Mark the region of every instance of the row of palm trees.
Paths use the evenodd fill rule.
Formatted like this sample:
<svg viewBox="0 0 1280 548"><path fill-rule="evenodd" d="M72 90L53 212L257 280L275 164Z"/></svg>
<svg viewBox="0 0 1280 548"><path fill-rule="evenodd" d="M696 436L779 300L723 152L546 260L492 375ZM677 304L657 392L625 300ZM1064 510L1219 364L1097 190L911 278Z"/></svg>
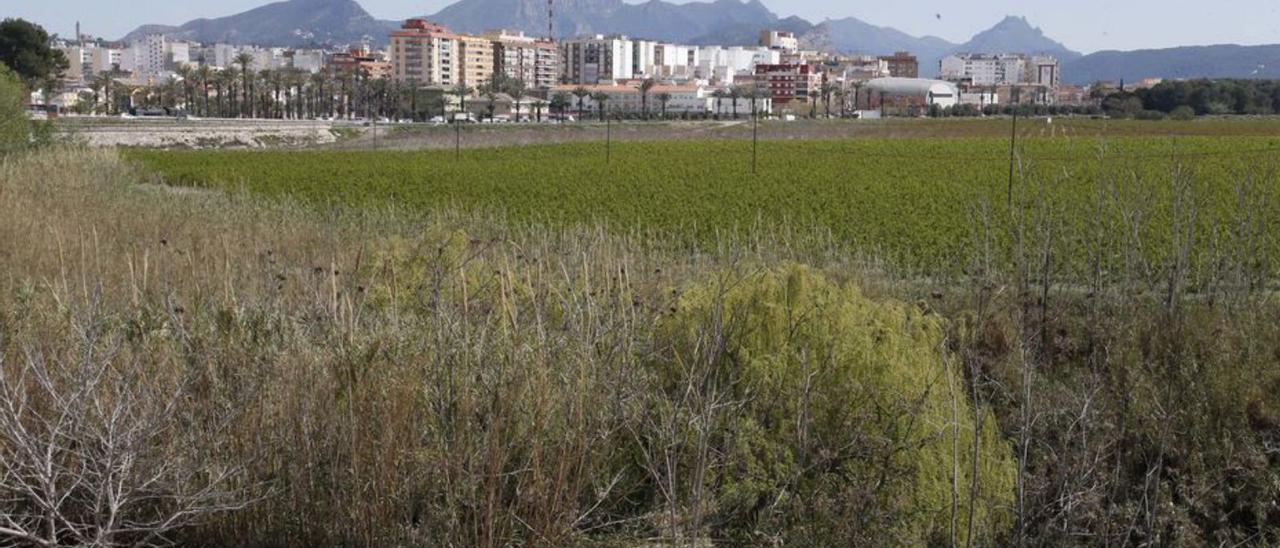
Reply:
<svg viewBox="0 0 1280 548"><path fill-rule="evenodd" d="M448 95L455 96L459 111L466 111L467 101L477 94L489 116L493 118L499 93L511 96L515 119L520 119L526 104L540 122L544 112L564 120L575 103L578 119L587 118L586 100L590 98L601 121L606 116L609 93L580 86L568 92L554 92L546 99L525 100L532 90L520 79L499 76L475 89L462 83L447 90L420 86L416 81L401 82L385 77L375 78L365 70L308 72L291 68L254 70L254 57L243 53L235 58L233 67L219 70L206 66L181 68L175 76L159 83L145 86L129 85L119 80L120 73L103 73L91 83L91 103L99 113L116 114L134 107L180 110L196 116L226 118L325 119L379 118L425 120L435 116L448 117ZM713 91L716 117L726 115L726 103L733 119L739 118L739 105L745 101L756 114L759 101L771 93L754 85L736 85ZM820 98L829 117L834 102L843 116L847 113L849 92L837 84L826 82L810 92L811 116L816 116ZM665 119L672 94L664 92L652 93L658 82L651 78L638 82L643 118L651 119L651 99L658 104L657 115ZM853 104L857 104L859 89L853 86Z"/></svg>
<svg viewBox="0 0 1280 548"><path fill-rule="evenodd" d="M311 73L293 68L253 70L253 58L243 53L235 59L235 67L219 70L207 66L180 68L172 78L148 85L129 84L120 80L122 73L106 71L91 82L89 100L97 113L116 114L135 108L164 108L204 117L286 119L341 119L381 117L397 119L423 119L446 110L444 91L425 88L412 81L401 83L387 77L375 78L365 70Z"/></svg>

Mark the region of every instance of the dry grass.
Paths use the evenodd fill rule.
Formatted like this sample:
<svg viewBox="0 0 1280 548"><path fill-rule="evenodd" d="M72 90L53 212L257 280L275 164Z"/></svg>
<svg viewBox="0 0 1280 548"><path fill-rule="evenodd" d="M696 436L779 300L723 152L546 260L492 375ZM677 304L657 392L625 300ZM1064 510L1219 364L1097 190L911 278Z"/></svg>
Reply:
<svg viewBox="0 0 1280 548"><path fill-rule="evenodd" d="M992 409L1024 463L1015 531L985 531L986 538L1007 542L1022 536L1048 544L1273 542L1280 539L1280 513L1273 508L1280 476L1280 338L1269 293L1244 291L1165 300L1164 283L1176 289L1178 272L1096 292L1054 286L1050 259L1036 255L1054 232L1028 219L1022 270L937 286L900 278L824 237L800 230L720 243L707 250L678 250L590 229L511 229L499 220L446 213L425 216L399 211L318 211L254 198L141 184L132 168L108 150L55 149L6 159L0 170L0 358L10 379L33 354L64 370L97 344L119 350L101 360L113 385L178 394L163 436L149 437L143 461L176 455L233 473L222 489L252 503L248 511L217 512L176 532L174 539L195 544L550 545L703 539L754 524L716 522L720 484L686 482L664 496L645 454L686 454L692 442L685 430L657 428L653 419L691 399L671 394L650 365L662 351L654 330L688 285L716 278L731 284L744 273L790 261L812 264L836 279L854 281L875 298L899 298L946 320L949 362L962 366L973 403ZM759 542L814 536L816 513L798 512L752 538ZM734 431L715 430L701 465L713 470L753 465L726 460ZM882 513L872 485L852 484L846 492ZM883 440L869 439L862 450L874 464Z"/></svg>

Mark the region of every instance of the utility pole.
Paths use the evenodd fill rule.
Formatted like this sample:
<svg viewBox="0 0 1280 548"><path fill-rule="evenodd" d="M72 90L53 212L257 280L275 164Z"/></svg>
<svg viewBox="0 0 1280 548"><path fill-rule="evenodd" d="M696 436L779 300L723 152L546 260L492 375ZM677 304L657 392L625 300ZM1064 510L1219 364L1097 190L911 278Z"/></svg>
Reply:
<svg viewBox="0 0 1280 548"><path fill-rule="evenodd" d="M611 116L606 116L606 163L611 163Z"/></svg>
<svg viewBox="0 0 1280 548"><path fill-rule="evenodd" d="M758 138L758 131L759 113L754 100L753 101L753 111L752 115L753 119L752 138L753 138L752 159L752 173L753 175L757 174Z"/></svg>
<svg viewBox="0 0 1280 548"><path fill-rule="evenodd" d="M1014 179L1015 158L1017 134L1017 125L1020 107L1020 89L1015 85L1013 88L1013 116L1010 143L1007 198L1007 205L1010 212L1012 212L1012 195Z"/></svg>
<svg viewBox="0 0 1280 548"><path fill-rule="evenodd" d="M547 37L549 41L553 42L555 41L554 26L554 0L547 0L548 26L548 33Z"/></svg>

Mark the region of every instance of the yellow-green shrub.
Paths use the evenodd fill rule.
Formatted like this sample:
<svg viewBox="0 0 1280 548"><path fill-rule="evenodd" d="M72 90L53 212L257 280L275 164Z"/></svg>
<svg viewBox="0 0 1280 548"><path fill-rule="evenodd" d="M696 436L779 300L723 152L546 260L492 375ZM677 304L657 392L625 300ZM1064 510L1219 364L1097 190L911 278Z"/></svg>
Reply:
<svg viewBox="0 0 1280 548"><path fill-rule="evenodd" d="M714 437L721 460L710 467L705 487L715 492L710 527L724 526L714 534L743 541L835 544L875 542L891 545L917 545L947 541L952 529L952 498L955 493L955 532L962 543L967 533L970 507L973 503L975 540L987 545L1009 527L1016 470L1010 447L1000 437L990 412L981 412L977 497L971 495L975 423L962 376L941 357L942 330L939 321L903 304L874 302L849 285L837 284L803 266L786 266L742 276L727 276L688 289L658 330L664 350L655 368L670 394L684 401L700 401L681 394L721 394L701 400L720 402L719 436ZM696 472L696 458L684 465Z"/></svg>

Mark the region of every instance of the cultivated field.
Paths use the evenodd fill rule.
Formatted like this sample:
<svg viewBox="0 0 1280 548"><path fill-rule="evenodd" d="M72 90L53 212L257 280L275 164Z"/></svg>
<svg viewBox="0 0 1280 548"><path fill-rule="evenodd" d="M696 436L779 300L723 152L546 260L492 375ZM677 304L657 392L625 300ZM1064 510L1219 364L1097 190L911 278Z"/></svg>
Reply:
<svg viewBox="0 0 1280 548"><path fill-rule="evenodd" d="M1211 268L1223 250L1248 243L1260 274L1276 272L1280 210L1275 159L1280 157L1280 139L1259 137L1116 137L1105 140L1054 138L1025 139L1016 151L1011 181L1008 141L994 138L911 139L762 142L754 168L750 142L732 141L617 143L607 149L603 143L492 148L454 152L138 152L129 154L170 184L235 189L327 207L400 208L423 212L457 209L499 217L515 223L556 226L604 226L616 234L651 234L687 246L715 247L720 240L744 238L757 231L823 234L828 243L884 259L901 268L936 275L964 272L980 251L985 261L1008 262L1019 237L1018 227L1034 221L1058 230L1055 253L1065 274L1078 278L1102 268L1115 275L1141 264L1155 269L1179 256L1179 231L1219 246L1196 246L1186 258L1194 269ZM1093 257L1124 249L1128 265L1098 265Z"/></svg>

